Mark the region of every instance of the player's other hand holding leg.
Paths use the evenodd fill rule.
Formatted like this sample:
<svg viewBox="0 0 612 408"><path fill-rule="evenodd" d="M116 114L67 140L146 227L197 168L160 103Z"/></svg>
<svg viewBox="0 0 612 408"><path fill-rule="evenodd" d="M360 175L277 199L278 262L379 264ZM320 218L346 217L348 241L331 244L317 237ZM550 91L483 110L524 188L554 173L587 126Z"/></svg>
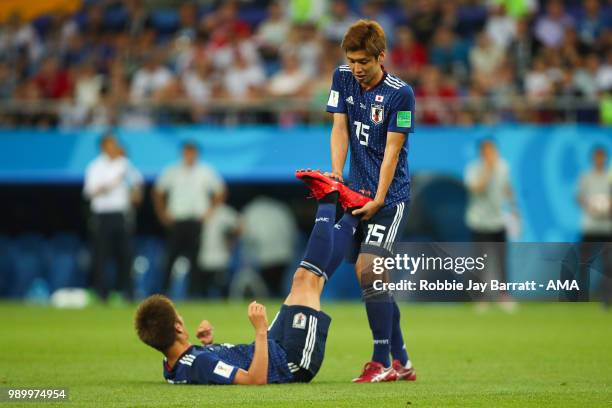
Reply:
<svg viewBox="0 0 612 408"><path fill-rule="evenodd" d="M267 332L268 327L268 323L266 313L266 307L254 301L248 306L248 316L250 321L254 328L256 333Z"/></svg>

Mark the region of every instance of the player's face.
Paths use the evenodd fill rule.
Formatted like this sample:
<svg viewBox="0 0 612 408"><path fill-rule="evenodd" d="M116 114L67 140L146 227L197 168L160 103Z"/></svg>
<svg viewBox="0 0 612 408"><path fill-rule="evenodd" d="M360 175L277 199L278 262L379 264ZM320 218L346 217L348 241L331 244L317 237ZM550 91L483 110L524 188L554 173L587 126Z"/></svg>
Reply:
<svg viewBox="0 0 612 408"><path fill-rule="evenodd" d="M354 77L362 86L366 87L375 85L375 82L380 79L380 75L382 71L381 62L384 57L384 53L377 57L370 55L364 50L357 51L348 51L346 55L348 63Z"/></svg>

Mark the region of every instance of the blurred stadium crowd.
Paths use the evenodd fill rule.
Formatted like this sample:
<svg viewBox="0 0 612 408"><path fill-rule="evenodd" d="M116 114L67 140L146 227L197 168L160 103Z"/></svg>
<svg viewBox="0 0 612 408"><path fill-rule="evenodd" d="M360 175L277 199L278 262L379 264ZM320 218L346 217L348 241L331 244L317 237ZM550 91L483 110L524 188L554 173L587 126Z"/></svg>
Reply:
<svg viewBox="0 0 612 408"><path fill-rule="evenodd" d="M558 122L612 123L612 2L605 0L486 0L418 0L410 1L280 0L204 1L182 2L165 0L88 0L75 12L51 12L26 21L14 12L0 24L0 126L9 127L145 126L180 123L315 123L327 120L323 110L334 68L344 60L339 45L346 28L359 17L379 20L389 37L385 67L412 84L418 98L417 121L422 124L463 124L509 122L545 123Z"/></svg>

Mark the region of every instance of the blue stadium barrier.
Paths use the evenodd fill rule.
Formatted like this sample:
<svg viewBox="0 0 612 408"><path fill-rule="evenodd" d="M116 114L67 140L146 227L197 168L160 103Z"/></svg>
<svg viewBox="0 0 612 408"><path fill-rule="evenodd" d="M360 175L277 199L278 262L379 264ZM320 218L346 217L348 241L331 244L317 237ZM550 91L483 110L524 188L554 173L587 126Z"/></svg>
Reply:
<svg viewBox="0 0 612 408"><path fill-rule="evenodd" d="M165 248L163 241L157 237L147 236L139 236L136 239L133 273L134 271L134 282L135 298L140 299L155 293L160 293L162 289L163 264L164 260Z"/></svg>
<svg viewBox="0 0 612 408"><path fill-rule="evenodd" d="M7 236L0 236L0 297L5 297L9 295L11 288L13 277L13 260L12 256L13 248L12 241Z"/></svg>
<svg viewBox="0 0 612 408"><path fill-rule="evenodd" d="M25 234L14 239L14 247L11 254L13 259L13 271L11 288L9 292L9 296L15 298L23 298L31 288L34 282L38 279L44 279L45 269L44 255L46 250L46 243L43 237L37 234Z"/></svg>
<svg viewBox="0 0 612 408"><path fill-rule="evenodd" d="M470 240L470 234L464 222L464 216L467 203L467 195L462 181L449 177L432 177L421 186L413 195L413 205L408 216L409 223L412 218L423 224L423 232L430 232L434 241L443 242L465 242Z"/></svg>
<svg viewBox="0 0 612 408"><path fill-rule="evenodd" d="M573 241L579 236L580 210L574 198L579 174L590 167L590 152L595 144L600 144L612 151L612 139L609 128L600 126L576 125L537 126L533 125L498 125L467 127L418 127L416 133L410 136L409 161L412 174L424 172L450 176L461 181L466 164L477 156L477 141L487 137L495 137L502 155L510 165L511 176L524 226L522 241ZM149 181L157 177L165 166L177 160L180 144L186 140L195 140L201 145L203 158L217 169L228 182L295 182L293 173L296 168L329 168L329 126L299 126L288 128L265 126L218 127L212 126L174 126L138 130L122 128L115 129L131 159ZM21 129L17 130L0 130L0 182L21 183L35 182L50 183L82 182L85 167L98 154L98 141L103 129L90 129L74 131Z"/></svg>
<svg viewBox="0 0 612 408"><path fill-rule="evenodd" d="M87 282L86 276L87 272L79 269L79 255L83 245L79 238L76 234L62 233L54 236L47 241L46 256L46 276L51 292L64 287L84 287Z"/></svg>

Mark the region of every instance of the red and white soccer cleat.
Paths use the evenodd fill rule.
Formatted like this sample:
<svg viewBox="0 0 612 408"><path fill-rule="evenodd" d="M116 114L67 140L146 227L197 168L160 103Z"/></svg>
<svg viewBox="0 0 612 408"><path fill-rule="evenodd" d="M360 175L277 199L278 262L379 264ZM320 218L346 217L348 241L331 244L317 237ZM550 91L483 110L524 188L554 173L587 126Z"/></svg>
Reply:
<svg viewBox="0 0 612 408"><path fill-rule="evenodd" d="M318 170L312 170L308 169L306 170L298 170L295 172L295 176L306 183L310 190L314 199L318 200L335 191L340 192L342 184L338 181L326 176Z"/></svg>
<svg viewBox="0 0 612 408"><path fill-rule="evenodd" d="M380 363L372 361L365 364L362 374L358 377L352 380L353 383L370 383L383 382L396 381L397 375L393 367L386 368Z"/></svg>
<svg viewBox="0 0 612 408"><path fill-rule="evenodd" d="M403 366L399 360L393 360L392 366L395 371L397 375L397 381L416 381L416 373L414 367L408 369Z"/></svg>
<svg viewBox="0 0 612 408"><path fill-rule="evenodd" d="M353 209L360 208L372 200L372 199L364 195L349 188L343 184L341 184L342 187L340 191L340 198L339 200L342 206L345 210L349 209Z"/></svg>
<svg viewBox="0 0 612 408"><path fill-rule="evenodd" d="M340 203L345 210L351 208L360 208L372 200L372 199L360 193L354 191L339 181L325 175L321 172L317 170L313 171L308 169L306 170L298 170L295 174L297 178L305 182L311 191L313 197L317 200L332 192L337 191L340 195L339 199Z"/></svg>

